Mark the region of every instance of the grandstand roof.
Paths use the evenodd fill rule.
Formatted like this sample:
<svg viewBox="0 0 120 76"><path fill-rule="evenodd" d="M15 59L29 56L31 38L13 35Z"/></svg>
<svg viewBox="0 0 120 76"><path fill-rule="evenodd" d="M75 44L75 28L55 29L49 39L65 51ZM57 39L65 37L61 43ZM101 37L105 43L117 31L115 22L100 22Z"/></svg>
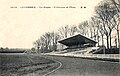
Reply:
<svg viewBox="0 0 120 76"><path fill-rule="evenodd" d="M91 39L80 34L73 36L59 41L58 42L64 45L68 46L81 45L90 43L91 44L96 44L97 42Z"/></svg>

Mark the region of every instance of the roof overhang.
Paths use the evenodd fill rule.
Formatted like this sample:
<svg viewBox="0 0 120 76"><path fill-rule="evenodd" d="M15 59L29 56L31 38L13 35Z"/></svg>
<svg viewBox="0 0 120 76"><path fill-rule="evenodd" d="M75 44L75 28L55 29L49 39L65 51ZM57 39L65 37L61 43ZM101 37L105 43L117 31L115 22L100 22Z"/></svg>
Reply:
<svg viewBox="0 0 120 76"><path fill-rule="evenodd" d="M80 34L73 36L59 41L58 42L64 45L69 46L79 45L88 44L88 43L91 44L96 44L97 42L91 39Z"/></svg>

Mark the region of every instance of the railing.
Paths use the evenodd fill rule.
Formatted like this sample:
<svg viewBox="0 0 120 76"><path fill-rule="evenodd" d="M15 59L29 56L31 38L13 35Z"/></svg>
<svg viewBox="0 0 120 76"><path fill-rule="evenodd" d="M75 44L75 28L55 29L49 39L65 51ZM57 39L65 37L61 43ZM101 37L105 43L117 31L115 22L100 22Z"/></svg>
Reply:
<svg viewBox="0 0 120 76"><path fill-rule="evenodd" d="M100 58L105 58L116 59L120 59L120 54L94 54L90 56Z"/></svg>

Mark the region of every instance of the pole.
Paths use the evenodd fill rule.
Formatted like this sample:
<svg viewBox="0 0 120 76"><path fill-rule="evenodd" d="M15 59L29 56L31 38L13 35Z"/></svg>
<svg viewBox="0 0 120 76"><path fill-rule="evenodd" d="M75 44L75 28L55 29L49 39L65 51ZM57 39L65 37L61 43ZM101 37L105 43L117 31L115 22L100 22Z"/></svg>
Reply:
<svg viewBox="0 0 120 76"><path fill-rule="evenodd" d="M118 31L118 42L119 48L118 46L119 50L119 63L120 61L120 44L119 33L119 29Z"/></svg>

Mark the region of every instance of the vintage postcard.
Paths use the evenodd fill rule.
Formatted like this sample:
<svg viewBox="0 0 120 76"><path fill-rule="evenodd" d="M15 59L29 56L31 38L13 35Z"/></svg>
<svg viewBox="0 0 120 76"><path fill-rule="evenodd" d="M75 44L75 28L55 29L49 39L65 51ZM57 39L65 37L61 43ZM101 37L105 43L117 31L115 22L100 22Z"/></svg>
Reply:
<svg viewBox="0 0 120 76"><path fill-rule="evenodd" d="M120 0L62 0L6 0L0 0L0 76L120 76Z"/></svg>

